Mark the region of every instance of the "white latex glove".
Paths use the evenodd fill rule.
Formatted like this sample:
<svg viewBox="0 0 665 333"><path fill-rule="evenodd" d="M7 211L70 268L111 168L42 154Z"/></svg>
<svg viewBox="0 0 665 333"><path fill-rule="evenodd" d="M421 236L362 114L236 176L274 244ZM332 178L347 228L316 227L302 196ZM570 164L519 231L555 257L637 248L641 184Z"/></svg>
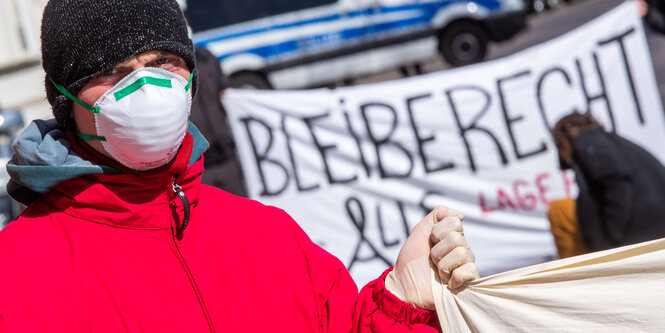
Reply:
<svg viewBox="0 0 665 333"><path fill-rule="evenodd" d="M432 291L432 268L438 270L441 280L452 289L456 289L465 283L479 277L475 263L475 258L464 237L462 225L463 214L439 205L416 225L400 251L394 270L390 272L386 278L385 284L387 289L402 300L418 308L431 310L435 309Z"/></svg>

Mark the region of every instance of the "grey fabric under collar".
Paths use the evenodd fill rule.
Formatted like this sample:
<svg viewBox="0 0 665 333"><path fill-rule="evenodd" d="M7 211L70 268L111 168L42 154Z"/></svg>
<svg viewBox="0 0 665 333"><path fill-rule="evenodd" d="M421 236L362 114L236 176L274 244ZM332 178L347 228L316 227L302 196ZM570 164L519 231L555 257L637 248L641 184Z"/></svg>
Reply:
<svg viewBox="0 0 665 333"><path fill-rule="evenodd" d="M64 132L60 130L55 119L48 120L35 120L20 134L13 146L14 154L6 167L11 180L7 185L7 193L16 200L27 205L54 186L62 182L79 176L93 174L117 174L122 173L111 167L94 163L84 159L74 152ZM194 125L190 122L188 131L193 136L194 145L189 165L197 161L209 145Z"/></svg>

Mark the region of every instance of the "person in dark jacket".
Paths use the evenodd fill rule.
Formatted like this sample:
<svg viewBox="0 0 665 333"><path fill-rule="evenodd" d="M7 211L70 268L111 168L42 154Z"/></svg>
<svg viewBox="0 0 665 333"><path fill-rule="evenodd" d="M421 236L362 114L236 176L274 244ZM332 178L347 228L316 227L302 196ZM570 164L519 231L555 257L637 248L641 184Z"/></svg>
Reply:
<svg viewBox="0 0 665 333"><path fill-rule="evenodd" d="M194 49L199 82L197 96L192 101L192 109L189 118L196 126L211 146L204 153L204 164L206 172L202 176L201 183L219 188L235 195L244 197L248 196L244 177L238 156L229 122L221 100L226 89L230 87L230 80L223 72L219 60L206 48L194 45ZM187 26L189 38L193 38L193 32L187 17L187 4L185 0L177 0L178 4L184 15Z"/></svg>
<svg viewBox="0 0 665 333"><path fill-rule="evenodd" d="M241 167L237 155L235 144L225 111L220 100L225 90L230 86L228 78L222 71L218 59L207 49L196 46L195 55L199 77L199 83L197 95L192 102L192 107L190 118L210 144L209 148L204 154L204 163L206 172L203 173L202 183L216 187L239 196L247 197L247 192Z"/></svg>
<svg viewBox="0 0 665 333"><path fill-rule="evenodd" d="M650 27L661 34L665 34L665 0L646 0L648 6L648 10L645 16L645 20Z"/></svg>
<svg viewBox="0 0 665 333"><path fill-rule="evenodd" d="M640 14L643 18L645 23L653 30L662 34L665 34L665 0L634 0L638 5L640 9Z"/></svg>
<svg viewBox="0 0 665 333"><path fill-rule="evenodd" d="M665 168L657 159L644 149L617 134L604 131L589 113L583 114L575 112L562 118L552 130L563 169L572 167L575 171L579 194L574 205L560 201L553 204L550 209L550 218L552 229L560 256L564 257L590 251L597 251L659 238L665 237Z"/></svg>

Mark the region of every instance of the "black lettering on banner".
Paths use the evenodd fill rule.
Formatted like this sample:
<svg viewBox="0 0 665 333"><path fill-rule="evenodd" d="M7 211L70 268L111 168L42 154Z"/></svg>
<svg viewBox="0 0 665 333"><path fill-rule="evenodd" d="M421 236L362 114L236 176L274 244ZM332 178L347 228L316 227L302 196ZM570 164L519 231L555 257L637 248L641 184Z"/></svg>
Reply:
<svg viewBox="0 0 665 333"><path fill-rule="evenodd" d="M587 104L587 111L590 112L590 106L593 101L600 99L604 100L607 106L608 114L611 125L611 129L614 133L615 129L615 123L614 119L611 104L607 92L604 77L600 69L598 58L595 52L592 55L594 61L596 73L597 73L599 82L600 84L601 92L593 96L589 94L589 90L587 86L583 70L579 59L575 59L575 63L579 74L582 90L586 98Z"/></svg>
<svg viewBox="0 0 665 333"><path fill-rule="evenodd" d="M398 245L401 241L398 239L388 240L385 232L381 210L379 205L376 206L376 211L378 222L379 229L381 236L382 242L385 247L390 247ZM403 202L396 200L396 204L398 209L399 210L405 238L403 239L409 238L410 230L406 216Z"/></svg>
<svg viewBox="0 0 665 333"><path fill-rule="evenodd" d="M490 94L480 87L474 86L459 86L451 88L445 92L447 96L448 100L461 136L465 145L471 170L475 173L477 169L473 156L471 146L467 137L467 134L472 131L478 131L487 134L491 140L495 143L500 157L502 165L509 164L505 153L500 143L493 133L489 130L478 126L477 124L482 117L488 112L491 100ZM481 109L471 123L467 126L462 125L457 106L453 97L454 93L463 90L480 92L483 96L485 101L485 105Z"/></svg>
<svg viewBox="0 0 665 333"><path fill-rule="evenodd" d="M546 111L543 104L543 98L542 94L543 90L543 85L546 79L552 74L560 73L563 76L568 86L572 87L572 82L569 76L565 70L559 67L554 67L545 71L540 77L537 83L537 100L538 106L546 129L550 128L549 120L547 118ZM573 109L569 112L572 113Z"/></svg>
<svg viewBox="0 0 665 333"><path fill-rule="evenodd" d="M276 160L268 158L267 156L273 144L273 130L268 124L261 120L253 117L247 117L239 119L245 125L246 132L252 147L257 168L262 183L263 189L260 194L262 196L275 196L281 194L286 188L289 182L290 178L288 170L283 164ZM283 170L285 178L285 180L281 187L273 191L268 190L266 179L262 167L263 163L272 164ZM265 150L260 154L250 128L250 122L258 124L262 126L266 129L269 137Z"/></svg>
<svg viewBox="0 0 665 333"><path fill-rule="evenodd" d="M314 143L321 156L324 167L329 184L344 184L352 182L357 180L357 175L354 175L353 177L345 179L335 179L332 174L332 171L328 162L327 156L329 150L334 150L336 147L336 145L322 145L319 140L315 133L314 129L313 122L319 119L327 118L331 113L326 113L316 116L303 118L303 120L307 126L309 130L312 137Z"/></svg>
<svg viewBox="0 0 665 333"><path fill-rule="evenodd" d="M285 136L285 139L290 161L292 165L293 174L298 191L303 192L317 189L321 186L318 184L307 186L302 185L301 181L298 175L298 171L297 164L295 159L295 155L291 146L290 141L290 135L286 127L286 122L287 116L282 114L281 123L282 130Z"/></svg>
<svg viewBox="0 0 665 333"><path fill-rule="evenodd" d="M397 204L399 209L405 237L406 240L410 234L410 227L409 227L405 212L404 205L401 201L397 201Z"/></svg>
<svg viewBox="0 0 665 333"><path fill-rule="evenodd" d="M365 225L366 227L365 212L363 206L359 199L351 197L346 200L345 205L347 213L358 233L360 238L354 251L353 257L347 268L350 271L356 262L365 262L377 259L381 260L388 266L392 265L390 261L380 254L376 247L365 237ZM360 251L363 244L367 245L373 253L373 255L368 257L360 258Z"/></svg>
<svg viewBox="0 0 665 333"><path fill-rule="evenodd" d="M429 214L432 210L434 210L435 206L432 206L428 207L425 202L429 197L430 196L443 196L443 192L433 191L428 191L426 192L425 192L420 202L420 207L423 211L424 216L425 215ZM406 226L407 228L408 230L408 226Z"/></svg>
<svg viewBox="0 0 665 333"><path fill-rule="evenodd" d="M545 142L541 142L541 147L531 152L521 152L519 149L512 124L520 121L524 119L523 115L511 118L508 113L505 97L505 93L503 89L503 83L511 80L530 75L530 71L526 70L507 77L499 78L496 83L501 107L505 122L512 145L517 158L519 160L547 151L547 146Z"/></svg>
<svg viewBox="0 0 665 333"><path fill-rule="evenodd" d="M381 207L382 206L378 205L376 207L376 211L378 223L379 230L382 242L385 248L386 247L391 247L396 245L399 244L399 239L388 240L386 235L381 212Z"/></svg>
<svg viewBox="0 0 665 333"><path fill-rule="evenodd" d="M421 99L427 98L431 98L431 94L425 94L407 98L406 102L412 128L417 141L418 145L419 154L422 160L424 167L425 171L427 174L446 169L454 168L454 164L451 162L444 163L438 166L432 167L429 166L429 161L424 148L425 143L436 140L435 139L434 135L424 138L421 135L416 124L413 107L414 102Z"/></svg>
<svg viewBox="0 0 665 333"><path fill-rule="evenodd" d="M381 178L405 178L409 177L414 167L414 161L408 150L403 147L400 143L391 141L389 140L396 130L398 126L397 112L392 106L382 103L368 103L361 105L360 109L365 123L368 136L372 142L375 148ZM403 152L405 156L408 160L410 165L407 172L400 174L389 174L385 168L381 153L381 148L385 146L391 146L396 148ZM378 139L372 129L370 124L369 111L371 110L385 110L392 118L392 122L390 130L384 138ZM394 165L394 158L393 163L389 163Z"/></svg>
<svg viewBox="0 0 665 333"><path fill-rule="evenodd" d="M353 130L351 120L348 112L344 111L343 113L345 118L346 123L348 132L350 133L355 142L358 149L359 154L361 163L365 171L368 178L370 177L370 168L368 163L364 155L360 139L358 134ZM344 99L340 99L340 103L344 108Z"/></svg>
<svg viewBox="0 0 665 333"><path fill-rule="evenodd" d="M602 46L609 44L613 42L618 42L621 52L623 61L631 91L637 114L639 120L641 124L644 124L644 117L642 112L640 103L637 94L633 76L629 61L627 56L626 47L624 43L624 38L631 34L635 32L635 28L631 26L631 28L624 32L618 35L605 40L599 41L597 45Z"/></svg>

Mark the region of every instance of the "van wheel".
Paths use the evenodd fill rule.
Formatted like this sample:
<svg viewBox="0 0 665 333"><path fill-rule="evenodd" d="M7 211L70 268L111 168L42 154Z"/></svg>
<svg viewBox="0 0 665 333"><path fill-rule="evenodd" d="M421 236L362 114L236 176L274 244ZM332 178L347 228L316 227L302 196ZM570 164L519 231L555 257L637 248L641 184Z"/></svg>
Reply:
<svg viewBox="0 0 665 333"><path fill-rule="evenodd" d="M487 33L481 25L477 23L465 21L466 22L458 22L454 23L448 27L441 33L439 41L439 50L446 61L453 66L461 66L479 62L485 57L489 38Z"/></svg>
<svg viewBox="0 0 665 333"><path fill-rule="evenodd" d="M230 79L232 87L236 88L247 89L272 89L271 85L263 75L259 73L253 72L240 72L232 75Z"/></svg>
<svg viewBox="0 0 665 333"><path fill-rule="evenodd" d="M546 10L547 8L546 0L529 0L528 8L528 12L531 13L540 13Z"/></svg>

